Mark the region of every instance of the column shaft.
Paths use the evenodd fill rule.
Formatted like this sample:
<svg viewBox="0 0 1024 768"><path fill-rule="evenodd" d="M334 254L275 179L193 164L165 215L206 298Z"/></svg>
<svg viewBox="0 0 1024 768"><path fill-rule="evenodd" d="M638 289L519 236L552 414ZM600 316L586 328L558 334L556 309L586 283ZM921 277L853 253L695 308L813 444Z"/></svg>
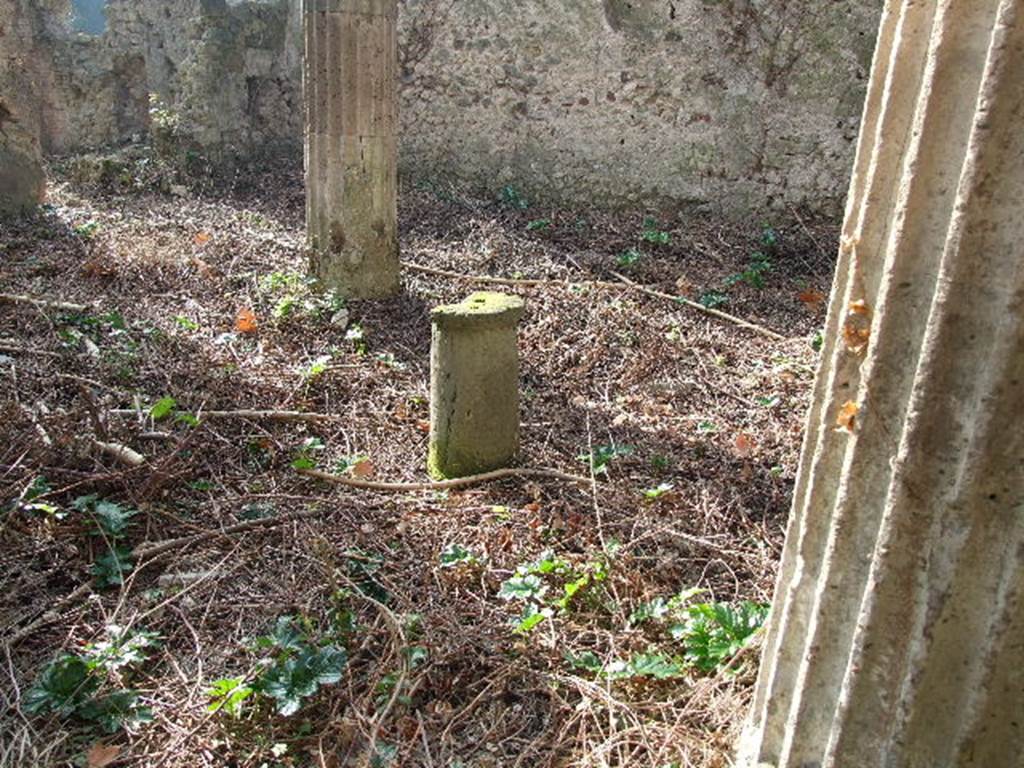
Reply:
<svg viewBox="0 0 1024 768"><path fill-rule="evenodd" d="M396 0L303 0L306 57L304 64L307 220L312 272L325 287L354 298L371 298L394 294L399 288L399 264L396 219L397 179Z"/></svg>
<svg viewBox="0 0 1024 768"><path fill-rule="evenodd" d="M1020 0L889 0L885 9L855 169L823 353L758 688L741 756L744 765L809 766L975 766L1020 768L1024 763L1024 434L1012 415L1024 406L1024 196L1024 2ZM853 431L837 430L837 413L850 401L858 408Z"/></svg>

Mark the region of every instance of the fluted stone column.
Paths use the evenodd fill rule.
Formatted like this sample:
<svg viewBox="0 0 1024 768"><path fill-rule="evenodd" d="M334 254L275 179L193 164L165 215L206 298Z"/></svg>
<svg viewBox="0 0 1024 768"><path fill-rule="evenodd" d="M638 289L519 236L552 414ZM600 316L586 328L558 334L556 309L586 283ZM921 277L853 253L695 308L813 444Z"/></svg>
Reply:
<svg viewBox="0 0 1024 768"><path fill-rule="evenodd" d="M854 172L823 351L757 690L740 754L740 765L785 768L1021 768L1024 764L1024 359L1024 0L887 0Z"/></svg>
<svg viewBox="0 0 1024 768"><path fill-rule="evenodd" d="M435 478L461 477L504 467L514 458L519 446L519 414L517 326L526 306L521 298L493 292L477 292L459 304L437 307L431 312L432 324L430 427L428 469Z"/></svg>
<svg viewBox="0 0 1024 768"><path fill-rule="evenodd" d="M302 0L306 53L304 65L307 221L308 238L311 251L311 273L326 287L351 298L371 298L391 295L399 289L399 264L396 222L397 165L396 150L396 72L397 68L396 35L397 0Z"/></svg>

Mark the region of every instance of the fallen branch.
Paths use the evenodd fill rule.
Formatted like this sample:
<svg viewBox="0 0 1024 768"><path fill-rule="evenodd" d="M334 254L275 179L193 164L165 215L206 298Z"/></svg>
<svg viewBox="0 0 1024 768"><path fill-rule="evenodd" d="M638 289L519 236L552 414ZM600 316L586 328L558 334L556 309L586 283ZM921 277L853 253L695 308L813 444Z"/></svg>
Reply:
<svg viewBox="0 0 1024 768"><path fill-rule="evenodd" d="M75 312L83 312L90 308L86 305L47 299L23 295L0 293L0 301L12 303L24 303L33 305L39 307Z"/></svg>
<svg viewBox="0 0 1024 768"><path fill-rule="evenodd" d="M524 287L532 287L546 285L554 285L566 287L574 285L582 285L614 289L628 288L653 297L661 298L774 339L784 341L789 340L784 336L759 325L722 311L708 307L684 297L665 293L643 286L616 272L612 272L619 282L589 280L579 281L544 279L514 279L475 275L468 275L434 268L403 261L403 267L413 271L472 282Z"/></svg>
<svg viewBox="0 0 1024 768"><path fill-rule="evenodd" d="M367 490L393 491L438 490L469 486L511 477L546 477L590 486L592 479L547 469L505 468L481 474L448 480L410 483L391 483L352 479L310 469L296 470L299 474L326 482ZM319 516L324 511L319 508L314 508L283 515L245 521L214 531L206 531L174 539L154 543L140 544L132 553L137 560L152 558L178 548L204 540L246 532Z"/></svg>
<svg viewBox="0 0 1024 768"><path fill-rule="evenodd" d="M513 468L506 468L475 475L439 481L409 482L382 482L354 479L310 469L296 470L299 474L326 482L360 489L399 492L426 490L443 490L470 486L512 477L546 477L586 485L591 485L591 479L547 469Z"/></svg>
<svg viewBox="0 0 1024 768"><path fill-rule="evenodd" d="M764 327L735 316L682 297L665 293L643 286L616 272L611 273L624 284L632 289L651 296L672 301L711 316L718 318L776 340L787 341L787 337Z"/></svg>
<svg viewBox="0 0 1024 768"><path fill-rule="evenodd" d="M512 286L573 285L571 281L546 279L522 279L502 278L478 275L468 275L421 265L409 262L403 262L402 266L407 269L433 275L472 282Z"/></svg>
<svg viewBox="0 0 1024 768"><path fill-rule="evenodd" d="M195 415L199 420L208 419L246 419L276 421L301 421L318 422L339 420L339 415L277 410L244 410L218 411L200 411ZM137 414L136 409L112 409L108 413L119 416L133 416Z"/></svg>

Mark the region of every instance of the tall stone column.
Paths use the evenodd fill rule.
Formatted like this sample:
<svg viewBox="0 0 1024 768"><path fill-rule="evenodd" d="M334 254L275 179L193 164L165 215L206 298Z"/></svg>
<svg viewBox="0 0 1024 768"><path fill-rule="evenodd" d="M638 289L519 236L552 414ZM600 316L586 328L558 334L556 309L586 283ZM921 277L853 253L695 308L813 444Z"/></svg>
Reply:
<svg viewBox="0 0 1024 768"><path fill-rule="evenodd" d="M397 170L396 131L396 77L397 67L396 34L397 0L302 0L306 51L304 67L307 224L312 273L325 287L351 298L371 298L391 295L399 289L399 264L396 221Z"/></svg>
<svg viewBox="0 0 1024 768"><path fill-rule="evenodd" d="M1021 768L1024 764L1024 349L1024 0L887 0L869 89L818 377L755 700L740 752L740 765L785 768Z"/></svg>

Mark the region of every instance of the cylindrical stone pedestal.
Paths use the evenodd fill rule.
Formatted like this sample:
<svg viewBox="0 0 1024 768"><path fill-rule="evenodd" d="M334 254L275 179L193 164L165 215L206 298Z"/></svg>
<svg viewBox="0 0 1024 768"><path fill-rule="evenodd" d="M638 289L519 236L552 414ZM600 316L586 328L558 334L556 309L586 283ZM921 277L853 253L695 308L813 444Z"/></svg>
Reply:
<svg viewBox="0 0 1024 768"><path fill-rule="evenodd" d="M871 79L823 350L756 694L738 765L749 768L1024 768L1024 427L1024 215L1024 0L887 0Z"/></svg>
<svg viewBox="0 0 1024 768"><path fill-rule="evenodd" d="M303 0L306 55L304 67L307 225L311 272L324 287L350 298L374 298L394 294L399 288L399 260L396 224L397 160L396 152L397 104L396 0Z"/></svg>
<svg viewBox="0 0 1024 768"><path fill-rule="evenodd" d="M461 304L438 307L432 311L430 434L428 468L432 476L439 479L472 475L506 466L515 457L519 442L517 325L526 306L521 298L492 292L473 293Z"/></svg>

